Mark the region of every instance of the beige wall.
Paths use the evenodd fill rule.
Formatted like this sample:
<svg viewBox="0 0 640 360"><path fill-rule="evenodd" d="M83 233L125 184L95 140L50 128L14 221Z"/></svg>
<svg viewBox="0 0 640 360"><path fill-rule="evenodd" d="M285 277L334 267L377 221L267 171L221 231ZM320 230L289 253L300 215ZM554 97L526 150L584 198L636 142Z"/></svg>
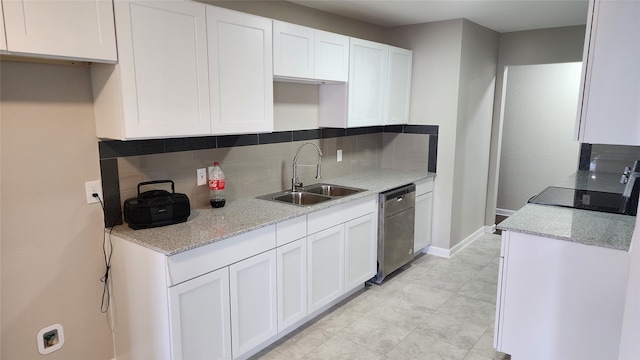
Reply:
<svg viewBox="0 0 640 360"><path fill-rule="evenodd" d="M502 137L502 117L504 93L503 89L504 83L504 71L507 66L514 65L529 65L574 62L578 62L582 60L585 26L573 26L556 28L506 33L501 34L497 74L491 138L491 147L489 173L489 180L487 190L487 207L485 215L485 225L491 225L495 223L495 214L497 199L498 175L500 163L500 153Z"/></svg>
<svg viewBox="0 0 640 360"><path fill-rule="evenodd" d="M483 229L486 204L486 194L491 137L492 116L499 42L499 34L465 19L463 23L462 52L460 71L460 79L455 149L452 219L451 220L451 238L450 247L453 247L477 231Z"/></svg>
<svg viewBox="0 0 640 360"><path fill-rule="evenodd" d="M456 131L458 111L458 97L460 73L462 34L462 19L440 22L391 28L389 32L389 40L392 45L413 49L413 66L411 91L410 124L439 125L437 157L438 155L437 174L434 185L434 196L432 246L446 249L450 248L452 208Z"/></svg>
<svg viewBox="0 0 640 360"><path fill-rule="evenodd" d="M2 224L0 232L1 286L1 359L109 359L114 355L107 317L100 312L102 289L100 279L104 272L102 251L103 223L100 205L86 205L84 181L100 179L89 71L86 67L21 63L2 61L0 66L1 86L0 110L1 142L0 220ZM42 328L58 323L64 327L65 343L62 349L45 357L39 354L36 343L36 335Z"/></svg>

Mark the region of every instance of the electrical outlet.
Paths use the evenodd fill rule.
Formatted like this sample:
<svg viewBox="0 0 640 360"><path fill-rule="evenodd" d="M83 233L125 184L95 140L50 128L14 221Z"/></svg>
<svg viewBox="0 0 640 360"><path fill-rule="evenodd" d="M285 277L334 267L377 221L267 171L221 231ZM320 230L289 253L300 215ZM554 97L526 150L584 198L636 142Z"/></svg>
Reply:
<svg viewBox="0 0 640 360"><path fill-rule="evenodd" d="M89 181L85 182L85 186L86 194L87 204L97 203L100 201L95 197L92 195L96 192L100 198L104 201L101 182L100 180L96 180L92 181Z"/></svg>
<svg viewBox="0 0 640 360"><path fill-rule="evenodd" d="M342 149L338 149L337 152L337 162L341 162L342 160Z"/></svg>
<svg viewBox="0 0 640 360"><path fill-rule="evenodd" d="M206 168L199 168L201 169L197 169L197 185L199 186L206 185L207 183L207 173Z"/></svg>

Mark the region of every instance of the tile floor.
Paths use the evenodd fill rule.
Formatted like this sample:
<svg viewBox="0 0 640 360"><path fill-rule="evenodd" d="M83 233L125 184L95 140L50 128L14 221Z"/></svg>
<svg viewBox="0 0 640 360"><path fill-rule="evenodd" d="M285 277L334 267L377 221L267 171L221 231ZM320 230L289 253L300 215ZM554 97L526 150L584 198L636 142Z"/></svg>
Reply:
<svg viewBox="0 0 640 360"><path fill-rule="evenodd" d="M426 255L419 256L414 261L386 279L381 286L372 285L331 309L309 324L277 342L251 359L284 360L307 359L336 360L416 359L507 360L509 356L495 351L493 347L493 336L500 243L499 235L485 234L449 259Z"/></svg>

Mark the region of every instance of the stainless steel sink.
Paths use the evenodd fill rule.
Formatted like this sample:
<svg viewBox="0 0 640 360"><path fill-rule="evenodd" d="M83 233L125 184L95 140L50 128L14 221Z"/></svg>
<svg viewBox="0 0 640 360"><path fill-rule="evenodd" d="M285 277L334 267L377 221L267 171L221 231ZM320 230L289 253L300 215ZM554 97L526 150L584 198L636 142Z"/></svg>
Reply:
<svg viewBox="0 0 640 360"><path fill-rule="evenodd" d="M325 184L319 183L302 188L304 192L319 194L332 197L340 197L352 195L366 190L363 189L354 188L348 187L329 184Z"/></svg>
<svg viewBox="0 0 640 360"><path fill-rule="evenodd" d="M284 194L272 197L272 200L297 205L303 205L301 206L311 205L326 201L331 200L331 197L316 194L307 192L285 192Z"/></svg>
<svg viewBox="0 0 640 360"><path fill-rule="evenodd" d="M338 198L355 194L367 190L349 187L320 183L301 188L297 191L293 191L285 190L260 196L256 198L300 206L308 206L332 200Z"/></svg>

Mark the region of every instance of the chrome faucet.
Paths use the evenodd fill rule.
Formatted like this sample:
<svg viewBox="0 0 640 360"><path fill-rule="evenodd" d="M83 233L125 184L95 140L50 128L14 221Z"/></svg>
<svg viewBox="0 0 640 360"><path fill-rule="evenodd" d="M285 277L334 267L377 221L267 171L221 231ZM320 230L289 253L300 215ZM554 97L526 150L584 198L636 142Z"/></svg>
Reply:
<svg viewBox="0 0 640 360"><path fill-rule="evenodd" d="M300 151L305 145L309 144L315 146L318 152L319 156L318 162L315 166L316 166L316 179L321 179L321 164L322 152L320 148L315 143L311 142L305 142L300 145L293 159L292 168L293 166L292 184L291 191L294 192L300 187L304 186L303 185L298 178L297 173L297 166L313 166L315 165L310 165L302 164L298 165L297 163Z"/></svg>

